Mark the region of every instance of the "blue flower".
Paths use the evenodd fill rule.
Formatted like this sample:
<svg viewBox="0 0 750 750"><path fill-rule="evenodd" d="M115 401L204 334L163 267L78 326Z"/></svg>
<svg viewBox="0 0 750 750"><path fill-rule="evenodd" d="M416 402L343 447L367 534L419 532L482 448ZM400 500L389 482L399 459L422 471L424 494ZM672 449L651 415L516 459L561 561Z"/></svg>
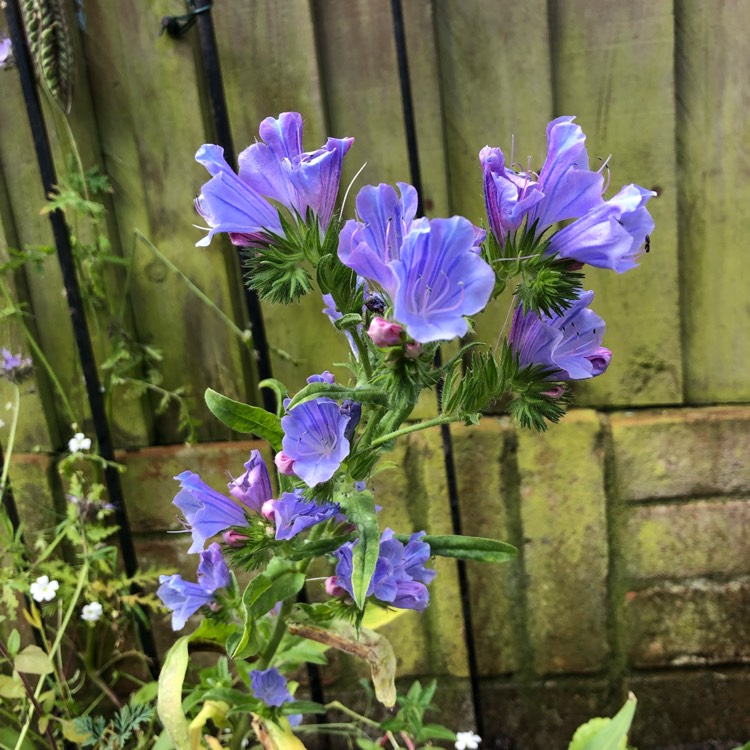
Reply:
<svg viewBox="0 0 750 750"><path fill-rule="evenodd" d="M203 186L195 204L196 209L209 225L209 233L196 245L207 246L215 234L226 231L235 245L246 246L262 246L267 240L266 232L283 233L277 209L229 166L223 155L223 148L210 144L205 144L198 149L195 158L212 174L212 179Z"/></svg>
<svg viewBox="0 0 750 750"><path fill-rule="evenodd" d="M13 49L11 40L0 33L0 69L10 69L14 64L14 60Z"/></svg>
<svg viewBox="0 0 750 750"><path fill-rule="evenodd" d="M166 607L172 610L172 630L177 631L183 628L190 616L203 606L210 604L214 601L216 591L229 585L231 578L218 544L214 543L200 555L201 559L198 569L198 583L186 581L180 575L160 576L160 585L157 594Z"/></svg>
<svg viewBox="0 0 750 750"><path fill-rule="evenodd" d="M605 322L588 307L594 296L593 291L581 292L577 301L560 315L538 315L531 311L524 314L520 306L516 309L508 339L514 353L518 355L520 367L536 365L549 370L548 380L573 380L586 379L602 374L608 367L612 352L601 345L605 329Z"/></svg>
<svg viewBox="0 0 750 750"><path fill-rule="evenodd" d="M294 112L284 112L279 115L278 119L270 117L263 120L259 129L263 142L253 144L239 155L240 177L261 194L280 203L292 212L296 212L304 219L309 207L317 217L323 232L327 229L332 216L339 187L343 159L353 142L353 138L329 138L323 147L312 152L302 152L303 123L301 114Z"/></svg>
<svg viewBox="0 0 750 750"><path fill-rule="evenodd" d="M269 474L259 450L253 450L248 461L244 464L246 471L227 485L232 496L256 512L260 513L263 503L272 498L272 492Z"/></svg>
<svg viewBox="0 0 750 750"><path fill-rule="evenodd" d="M534 227L537 238L556 222L580 217L602 203L604 180L600 173L590 171L588 157L585 147L585 136L580 126L573 123L574 117L564 116L551 121L547 128L548 151L544 165L538 177L529 170L518 172L506 167L504 153L498 148L486 147L480 151L479 157L483 167L485 200L490 226L499 243L503 245L509 233L516 231L526 218L526 225L529 230Z"/></svg>
<svg viewBox="0 0 750 750"><path fill-rule="evenodd" d="M348 221L340 235L338 254L342 262L385 293L393 306L392 318L405 326L409 335L423 343L450 339L465 334L469 326L464 316L473 315L484 308L494 287L495 276L490 266L478 255L478 246L485 235L462 217L431 220L414 218L416 211L416 191L409 185L398 183L401 194L400 198L393 187L386 185L364 187L357 197L357 208L361 221Z"/></svg>
<svg viewBox="0 0 750 750"><path fill-rule="evenodd" d="M233 526L247 526L244 508L252 506L242 504L242 498L237 502L217 492L200 479L199 475L191 471L185 471L174 478L181 482L181 489L172 502L181 510L192 535L193 543L187 552L191 553L200 552L203 548L207 539Z"/></svg>
<svg viewBox="0 0 750 750"><path fill-rule="evenodd" d="M25 357L20 354L14 355L7 348L3 347L0 351L0 355L3 359L0 363L0 375L13 382L19 382L25 378L31 372L32 362L31 357Z"/></svg>
<svg viewBox="0 0 750 750"><path fill-rule="evenodd" d="M448 219L433 219L428 225L408 234L401 247L400 259L391 263L398 285L394 298L394 318L404 325L410 336L422 343L447 340L464 335L468 329L466 317L478 313L486 306L495 284L495 275L491 268L475 251L476 234L473 225L461 216Z"/></svg>
<svg viewBox="0 0 750 750"><path fill-rule="evenodd" d="M552 236L547 253L600 268L609 268L621 273L636 266L647 236L653 231L655 224L644 204L657 193L632 184L622 188L617 195L593 209Z"/></svg>
<svg viewBox="0 0 750 750"><path fill-rule="evenodd" d="M351 446L345 434L351 415L341 413L339 405L330 398L319 398L296 406L280 421L284 433L282 448L285 455L294 461L294 471L308 486L312 487L331 478L349 452Z"/></svg>
<svg viewBox="0 0 750 750"><path fill-rule="evenodd" d="M409 542L405 545L395 538L394 533L391 529L385 529L381 537L378 561L366 595L372 596L397 608L422 611L429 605L429 593L426 586L435 578L436 571L424 567L431 555L429 544L421 540L425 532L416 533L411 536ZM352 576L352 555L357 541L347 543L334 553L338 560L334 584L342 588L353 597Z"/></svg>
<svg viewBox="0 0 750 750"><path fill-rule="evenodd" d="M279 119L268 117L260 124L260 135L264 142L252 144L238 156L239 174L235 173L226 162L221 147L205 143L198 151L195 158L212 174L212 179L204 185L195 207L210 226L209 234L197 244L201 246L208 245L213 235L219 232L228 232L232 243L243 246L262 246L268 242L267 232L284 236L275 202L305 219L309 208L315 214L322 230L326 231L331 219L339 187L343 158L353 142L353 138L329 139L323 147L313 152L302 152L302 117L298 112L280 113Z"/></svg>
<svg viewBox="0 0 750 750"><path fill-rule="evenodd" d="M302 531L314 525L328 520L340 512L339 504L318 504L312 501L305 501L302 497L300 489L293 492L286 492L278 499L270 503L276 528L275 540L287 540L292 538Z"/></svg>
<svg viewBox="0 0 750 750"><path fill-rule="evenodd" d="M295 700L288 688L287 681L281 674L278 669L272 667L264 670L255 670L251 671L251 684L253 692L256 698L263 701L266 705L274 707L279 707L285 703Z"/></svg>

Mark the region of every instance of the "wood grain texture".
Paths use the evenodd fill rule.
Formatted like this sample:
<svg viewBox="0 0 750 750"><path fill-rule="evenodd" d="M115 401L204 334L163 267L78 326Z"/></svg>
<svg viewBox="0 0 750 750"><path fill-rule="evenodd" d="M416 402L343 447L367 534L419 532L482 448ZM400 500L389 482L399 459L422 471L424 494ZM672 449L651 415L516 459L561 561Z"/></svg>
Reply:
<svg viewBox="0 0 750 750"><path fill-rule="evenodd" d="M610 197L623 185L633 182L660 193L649 205L657 227L651 240L652 253L642 259L641 267L622 277L610 271L588 270L584 286L597 292L593 307L608 323L605 344L615 353L607 375L579 385L577 403L615 406L678 403L682 402L682 361L679 307L673 53L674 26L671 1L638 0L626 3L610 0L594 3L584 0L556 0L550 4L550 21L555 115L574 114L586 134L591 163L612 153Z"/></svg>
<svg viewBox="0 0 750 750"><path fill-rule="evenodd" d="M193 246L202 234L192 227L196 218L191 201L206 178L206 173L191 157L205 138L195 75L193 51L189 43L158 36L160 17L175 11L175 4L166 0L87 7L88 31L85 38L90 77L107 168L115 187L114 208L124 248L133 252L132 301L138 312L135 323L139 339L162 349L165 388L189 385L195 400L195 412L204 421L199 430L199 439L227 438L230 433L209 414L202 401L207 385L234 398L246 398L247 390L240 345L231 330L143 245L134 243L133 230L139 229L225 312L232 316L236 290L227 268L229 260L218 246L200 250ZM156 442L175 442L184 437L177 428L173 409L155 420Z"/></svg>
<svg viewBox="0 0 750 750"><path fill-rule="evenodd" d="M750 271L744 250L750 230L750 129L747 122L750 109L750 52L747 41L750 24L750 5L740 2L702 3L696 0L682 0L675 4L678 160L679 165L680 253L682 268L682 317L684 328L685 395L688 403L741 402L750 399L750 336L750 306L748 302Z"/></svg>

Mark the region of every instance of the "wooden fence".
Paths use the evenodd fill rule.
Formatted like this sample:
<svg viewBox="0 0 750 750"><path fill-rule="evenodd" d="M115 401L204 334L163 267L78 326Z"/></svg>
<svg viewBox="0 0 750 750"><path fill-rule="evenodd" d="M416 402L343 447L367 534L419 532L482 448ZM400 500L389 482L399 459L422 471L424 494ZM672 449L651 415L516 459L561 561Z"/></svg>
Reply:
<svg viewBox="0 0 750 750"><path fill-rule="evenodd" d="M487 525L525 550L512 572L470 570L479 674L468 675L455 570L446 565L433 616L413 628L422 639L400 653L406 673L448 675L449 703L469 713L467 678L481 681L488 744L507 736L526 748L558 743L576 720L615 705L634 676L652 705L641 709L639 748L714 737L746 741L750 735L747 623L750 619L750 549L736 528L750 528L746 409L697 407L750 401L750 272L742 242L750 232L750 74L750 5L739 0L402 0L426 211L431 216L461 214L479 223L484 208L478 150L487 144L508 148L515 135L515 160L543 160L546 124L554 115L575 114L588 136L589 154L610 160L613 185L636 182L654 190L652 252L629 274L587 273L615 357L607 375L577 388L578 412L541 439L517 435L501 420L491 418L473 437L454 430L462 510L466 531ZM174 407L161 412L156 388L142 395L126 383L114 391L111 414L116 445L127 452L126 498L143 560L178 559L175 547L153 534L173 526L171 474L203 464L209 478L241 463L223 441L233 438L201 405L206 386L240 399L257 400L252 352L222 317L188 288L191 281L241 330L246 328L235 249L219 241L199 250L192 200L207 176L192 157L199 144L214 139L195 34L176 40L159 35L161 17L185 12L180 0L86 0L84 29L73 21L78 69L69 124L50 107L46 117L61 174L73 135L86 169L97 164L113 183L106 220L112 255L129 261L129 269L112 262L105 275L108 295L120 303L122 325L114 333L160 350L164 390L186 387L195 398L198 446L186 449ZM317 147L327 135L357 137L345 164L344 184L367 162L360 183L409 181L408 156L391 12L388 0L216 0L212 11L236 149L254 141L261 118L291 109L304 114L306 146ZM53 245L21 90L14 72L0 72L0 250ZM55 256L3 277L83 427L88 408ZM276 376L293 388L347 354L314 293L291 309L263 305ZM23 398L16 475L20 505L31 510L49 493L43 471L72 434L70 420L44 367L37 366L35 388ZM405 474L383 490L421 496L437 482L434 500L392 511L417 525L430 519L449 528L440 448L429 437L411 440L403 460ZM101 366L115 349L111 328L94 318L91 327ZM2 340L14 351L29 349L17 315L5 318ZM682 524L685 542L703 562L688 561L669 539L670 523ZM479 331L491 337L506 313L499 304L481 316ZM707 690L725 696L709 711L695 698ZM658 630L659 615L678 621L671 636ZM719 638L727 622L746 624ZM647 551L632 541L650 533Z"/></svg>

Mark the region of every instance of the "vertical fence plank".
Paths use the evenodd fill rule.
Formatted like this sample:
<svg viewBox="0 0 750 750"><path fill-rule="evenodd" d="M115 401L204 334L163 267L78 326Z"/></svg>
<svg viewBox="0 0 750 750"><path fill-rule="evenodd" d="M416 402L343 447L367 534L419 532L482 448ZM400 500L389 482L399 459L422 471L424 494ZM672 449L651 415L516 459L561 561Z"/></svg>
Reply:
<svg viewBox="0 0 750 750"><path fill-rule="evenodd" d="M597 291L593 307L608 323L606 343L614 352L613 363L606 376L580 386L580 404L635 405L678 403L682 401L682 373L679 320L675 152L674 139L673 17L671 0L640 0L631 2L578 0L552 1L550 22L556 114L574 114L588 136L588 151L592 160L613 153L611 195L623 184L635 182L660 193L649 205L657 226L652 241L653 252L642 260L641 268L629 272L624 279L610 271L588 270L585 285Z"/></svg>
<svg viewBox="0 0 750 750"><path fill-rule="evenodd" d="M264 0L249 9L239 4L220 3L215 6L214 19L235 146L238 153L258 138L259 123L267 116L275 116L284 111L299 111L305 120L304 147L310 150L320 147L328 135L339 137L353 134L336 128L327 133L322 103L313 24L309 2L298 0L282 4ZM324 305L318 292L314 290L297 304L287 307L266 303L262 306L272 353L273 375L293 389L301 387L309 374L331 367L331 362L347 362L348 350L344 337L337 332L322 313ZM345 376L345 370L336 373ZM355 144L354 153L360 151Z"/></svg>
<svg viewBox="0 0 750 750"><path fill-rule="evenodd" d="M217 314L206 306L141 243L134 243L134 230L140 230L220 308L232 316L234 286L228 278L226 258L218 248L198 249L193 246L202 235L190 225L196 220L191 202L206 173L191 157L204 138L191 44L158 36L161 17L175 11L175 3L159 1L87 6L88 28L85 40L91 86L102 137L105 160L115 188L114 207L124 247L134 249L131 295L138 313L135 325L140 339L161 349L165 389L188 385L195 400L195 411L204 422L198 429L200 439L225 438L229 432L210 415L203 404L203 392L208 385L238 399L246 396L245 379L237 337ZM175 442L185 437L176 425L173 409L155 421L157 442Z"/></svg>
<svg viewBox="0 0 750 750"><path fill-rule="evenodd" d="M726 2L705 3L683 0L675 4L676 22L677 138L679 165L680 246L684 267L682 295L685 356L686 398L689 403L709 403L719 401L747 401L750 397L750 381L747 376L750 359L750 338L746 335L750 322L747 291L750 286L750 269L743 252L750 229L750 215L746 208L750 199L750 133L747 122L750 99L750 51L746 40L750 22L750 7L746 3Z"/></svg>
<svg viewBox="0 0 750 750"><path fill-rule="evenodd" d="M520 3L503 0L491 3L475 0L459 3L437 0L435 8L436 32L439 57L451 207L453 213L464 215L476 224L486 225L482 173L478 157L480 149L486 145L501 147L506 155L524 164L529 154L542 161L545 150L545 128L552 111L552 102L546 4L543 0ZM479 340L493 341L499 336L511 299L507 292L494 302L477 318L476 329Z"/></svg>

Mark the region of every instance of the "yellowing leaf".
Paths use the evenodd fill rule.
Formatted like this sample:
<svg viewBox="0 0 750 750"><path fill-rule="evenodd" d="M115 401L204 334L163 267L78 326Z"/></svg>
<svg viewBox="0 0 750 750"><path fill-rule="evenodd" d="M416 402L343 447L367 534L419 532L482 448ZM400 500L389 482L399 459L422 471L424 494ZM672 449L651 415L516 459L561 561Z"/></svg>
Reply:
<svg viewBox="0 0 750 750"><path fill-rule="evenodd" d="M188 650L189 636L183 636L177 640L169 650L159 677L159 688L157 702L157 713L168 734L176 750L190 750L191 746L188 724L187 720L182 709L182 689L189 658Z"/></svg>
<svg viewBox="0 0 750 750"><path fill-rule="evenodd" d="M272 721L266 721L257 715L253 714L253 719L252 726L264 750L307 750L301 741L293 732L287 718L281 717L278 724Z"/></svg>
<svg viewBox="0 0 750 750"><path fill-rule="evenodd" d="M20 679L16 674L16 678L5 675L0 675L0 697L8 699L20 698L25 696L26 692Z"/></svg>
<svg viewBox="0 0 750 750"><path fill-rule="evenodd" d="M49 674L53 672L54 667L47 653L39 647L35 645L29 645L18 653L14 661L14 667L18 672L41 675Z"/></svg>

